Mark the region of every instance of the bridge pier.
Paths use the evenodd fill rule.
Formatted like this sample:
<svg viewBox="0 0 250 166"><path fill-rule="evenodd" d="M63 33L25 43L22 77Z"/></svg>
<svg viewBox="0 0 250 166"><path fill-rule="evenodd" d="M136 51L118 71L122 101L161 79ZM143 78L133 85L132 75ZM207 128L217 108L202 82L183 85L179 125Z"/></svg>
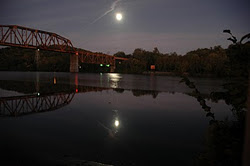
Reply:
<svg viewBox="0 0 250 166"><path fill-rule="evenodd" d="M39 90L40 92L40 73L38 72L36 72L36 80L35 84L36 88L36 92L39 96L40 95Z"/></svg>
<svg viewBox="0 0 250 166"><path fill-rule="evenodd" d="M110 72L113 73L115 72L115 65L111 65L110 68Z"/></svg>
<svg viewBox="0 0 250 166"><path fill-rule="evenodd" d="M70 57L70 72L73 73L78 73L79 72L78 63L78 53L74 54L71 54Z"/></svg>
<svg viewBox="0 0 250 166"><path fill-rule="evenodd" d="M35 54L35 58L36 68L37 72L39 70L39 66L40 54L40 50L38 49L36 49Z"/></svg>

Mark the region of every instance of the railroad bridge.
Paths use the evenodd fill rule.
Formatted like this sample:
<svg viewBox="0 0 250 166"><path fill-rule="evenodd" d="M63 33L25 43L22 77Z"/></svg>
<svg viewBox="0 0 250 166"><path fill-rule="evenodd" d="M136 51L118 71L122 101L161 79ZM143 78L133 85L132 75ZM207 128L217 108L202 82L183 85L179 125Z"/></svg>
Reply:
<svg viewBox="0 0 250 166"><path fill-rule="evenodd" d="M116 57L106 54L93 52L85 50L82 50L75 48L70 40L55 33L41 30L33 29L21 26L15 25L0 25L0 45L5 46L19 47L32 49L36 49L36 60L38 61L40 54L39 50L53 51L63 53L70 53L70 72L79 72L78 65L79 62L83 63L98 64L109 65L111 72L114 72L116 60L124 61L128 59L124 58Z"/></svg>

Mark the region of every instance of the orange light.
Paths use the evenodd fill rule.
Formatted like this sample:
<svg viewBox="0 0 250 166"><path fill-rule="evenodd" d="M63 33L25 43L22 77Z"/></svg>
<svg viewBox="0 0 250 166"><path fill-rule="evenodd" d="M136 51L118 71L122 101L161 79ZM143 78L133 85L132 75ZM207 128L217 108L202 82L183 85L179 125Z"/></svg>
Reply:
<svg viewBox="0 0 250 166"><path fill-rule="evenodd" d="M55 76L53 80L54 84L56 84L56 78Z"/></svg>

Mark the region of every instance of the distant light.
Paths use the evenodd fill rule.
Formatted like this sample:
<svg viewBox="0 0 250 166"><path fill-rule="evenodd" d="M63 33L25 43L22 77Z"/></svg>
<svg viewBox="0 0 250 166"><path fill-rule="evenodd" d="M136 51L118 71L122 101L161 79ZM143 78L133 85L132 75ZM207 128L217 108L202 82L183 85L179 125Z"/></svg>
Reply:
<svg viewBox="0 0 250 166"><path fill-rule="evenodd" d="M38 91L37 95L40 96L40 93Z"/></svg>
<svg viewBox="0 0 250 166"><path fill-rule="evenodd" d="M117 120L115 120L115 126L118 127L119 125L119 121Z"/></svg>
<svg viewBox="0 0 250 166"><path fill-rule="evenodd" d="M54 77L53 82L55 85L57 82L56 77Z"/></svg>
<svg viewBox="0 0 250 166"><path fill-rule="evenodd" d="M103 65L104 64L100 64L101 68Z"/></svg>
<svg viewBox="0 0 250 166"><path fill-rule="evenodd" d="M78 93L78 89L76 89L75 92Z"/></svg>
<svg viewBox="0 0 250 166"><path fill-rule="evenodd" d="M40 51L40 49L37 49L37 51Z"/></svg>
<svg viewBox="0 0 250 166"><path fill-rule="evenodd" d="M109 63L108 65L105 66L110 67Z"/></svg>
<svg viewBox="0 0 250 166"><path fill-rule="evenodd" d="M116 19L119 21L121 21L123 17L121 13L117 13L116 15Z"/></svg>

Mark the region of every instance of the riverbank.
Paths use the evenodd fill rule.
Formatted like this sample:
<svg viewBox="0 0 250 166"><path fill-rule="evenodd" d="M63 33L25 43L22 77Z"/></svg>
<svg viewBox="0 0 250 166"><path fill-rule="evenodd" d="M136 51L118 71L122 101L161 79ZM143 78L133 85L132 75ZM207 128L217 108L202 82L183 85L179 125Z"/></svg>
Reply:
<svg viewBox="0 0 250 166"><path fill-rule="evenodd" d="M168 72L152 71L146 71L141 74L143 75L149 75L164 76L173 76L180 77L184 76L191 77L196 77L211 78L225 78L229 77L225 75L226 76L221 76L210 74L191 74L186 72L184 73Z"/></svg>

